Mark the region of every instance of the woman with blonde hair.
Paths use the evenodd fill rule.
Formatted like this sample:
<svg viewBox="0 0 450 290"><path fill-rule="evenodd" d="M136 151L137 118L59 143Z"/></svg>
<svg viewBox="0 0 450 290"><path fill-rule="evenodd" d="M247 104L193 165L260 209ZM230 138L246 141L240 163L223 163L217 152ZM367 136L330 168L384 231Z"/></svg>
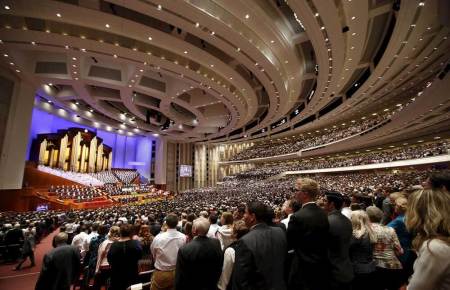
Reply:
<svg viewBox="0 0 450 290"><path fill-rule="evenodd" d="M352 238L350 243L349 254L353 266L354 274L354 279L352 285L352 290L368 289L368 290L372 289L376 267L373 258L373 244L375 241L375 237L370 224L369 218L366 212L362 210L352 211L351 219L353 230Z"/></svg>
<svg viewBox="0 0 450 290"><path fill-rule="evenodd" d="M405 223L408 230L416 235L412 244L414 249L418 252L418 257L414 265L414 271L407 289L410 290L439 290L450 289L450 194L442 189L427 189L414 192L409 198L406 214Z"/></svg>

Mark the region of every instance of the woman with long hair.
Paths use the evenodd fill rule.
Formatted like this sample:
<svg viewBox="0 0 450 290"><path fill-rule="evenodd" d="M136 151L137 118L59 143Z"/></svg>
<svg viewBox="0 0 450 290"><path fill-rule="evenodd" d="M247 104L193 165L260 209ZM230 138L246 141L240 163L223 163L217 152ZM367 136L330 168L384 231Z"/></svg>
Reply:
<svg viewBox="0 0 450 290"><path fill-rule="evenodd" d="M148 225L141 225L140 228L138 235L140 243L141 243L142 251L142 257L139 261L138 263L140 272L150 270L152 262L152 257L150 249L151 243L152 243L154 238L152 234L150 233L150 229Z"/></svg>
<svg viewBox="0 0 450 290"><path fill-rule="evenodd" d="M408 204L406 212L405 222L407 229L415 235L412 245L419 255L414 265L414 271L407 289L410 290L439 290L450 289L450 193L441 189L427 189L414 192L409 198Z"/></svg>
<svg viewBox="0 0 450 290"><path fill-rule="evenodd" d="M368 214L363 210L352 211L351 219L353 230L349 253L350 259L352 263L354 272L354 279L352 283L352 290L372 289L376 267L373 257L373 245L376 240L376 238L372 230Z"/></svg>

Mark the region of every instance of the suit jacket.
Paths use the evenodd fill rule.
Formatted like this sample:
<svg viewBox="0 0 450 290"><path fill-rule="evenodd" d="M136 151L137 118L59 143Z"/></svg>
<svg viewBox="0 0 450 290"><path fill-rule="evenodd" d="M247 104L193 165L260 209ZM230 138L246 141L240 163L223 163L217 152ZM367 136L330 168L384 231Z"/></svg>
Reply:
<svg viewBox="0 0 450 290"><path fill-rule="evenodd" d="M232 290L286 290L286 285L284 278L284 272L285 260L287 253L287 242L285 233L280 227L271 227L263 223L254 226L249 233L243 236L235 248L235 263L232 276Z"/></svg>
<svg viewBox="0 0 450 290"><path fill-rule="evenodd" d="M330 225L329 254L331 265L331 276L334 281L341 283L349 283L353 278L353 270L351 261L349 255L349 250L352 237L352 225L349 219L344 216L340 211L335 210L328 214L328 220Z"/></svg>
<svg viewBox="0 0 450 290"><path fill-rule="evenodd" d="M69 290L71 285L78 277L80 269L80 255L77 249L69 245L62 245L55 248L45 255L43 261L42 269L35 288L37 290Z"/></svg>
<svg viewBox="0 0 450 290"><path fill-rule="evenodd" d="M219 240L210 238L203 236L197 236L189 243L180 248L178 252L175 276L175 290L212 290L217 289L217 283L220 277L222 271L223 255Z"/></svg>
<svg viewBox="0 0 450 290"><path fill-rule="evenodd" d="M328 253L329 224L327 214L313 202L305 205L299 210L292 215L288 225L287 236L289 249L294 249L295 253L291 267L289 282L289 289L328 289L329 268L330 268Z"/></svg>

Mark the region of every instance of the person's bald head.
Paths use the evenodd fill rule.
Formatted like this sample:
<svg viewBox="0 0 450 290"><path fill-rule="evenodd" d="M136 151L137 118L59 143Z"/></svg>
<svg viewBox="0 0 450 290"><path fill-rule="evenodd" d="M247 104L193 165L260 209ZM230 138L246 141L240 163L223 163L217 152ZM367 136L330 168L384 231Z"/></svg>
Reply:
<svg viewBox="0 0 450 290"><path fill-rule="evenodd" d="M68 238L68 237L67 233L63 232L61 232L57 234L54 239L54 244L57 246L67 244Z"/></svg>
<svg viewBox="0 0 450 290"><path fill-rule="evenodd" d="M193 223L193 227L192 231L194 236L206 236L207 232L208 233L210 225L210 223L207 218L201 217L196 219L195 219Z"/></svg>

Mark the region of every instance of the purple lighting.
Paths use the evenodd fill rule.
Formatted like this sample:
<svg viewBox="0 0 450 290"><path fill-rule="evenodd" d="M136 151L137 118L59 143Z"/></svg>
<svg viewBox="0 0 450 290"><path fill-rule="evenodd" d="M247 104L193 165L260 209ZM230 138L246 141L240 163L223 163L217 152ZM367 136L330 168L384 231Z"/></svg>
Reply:
<svg viewBox="0 0 450 290"><path fill-rule="evenodd" d="M137 169L141 175L148 179L150 178L151 150L152 142L155 138L150 137L132 136L127 136L114 133L87 126L77 123L69 121L65 119L41 110L34 107L30 132L27 149L27 156L30 155L32 141L36 138L38 134L55 133L59 130L75 127L84 129L96 133L99 138L103 139L103 143L111 147L113 151L113 163L112 167L117 168L124 168Z"/></svg>

